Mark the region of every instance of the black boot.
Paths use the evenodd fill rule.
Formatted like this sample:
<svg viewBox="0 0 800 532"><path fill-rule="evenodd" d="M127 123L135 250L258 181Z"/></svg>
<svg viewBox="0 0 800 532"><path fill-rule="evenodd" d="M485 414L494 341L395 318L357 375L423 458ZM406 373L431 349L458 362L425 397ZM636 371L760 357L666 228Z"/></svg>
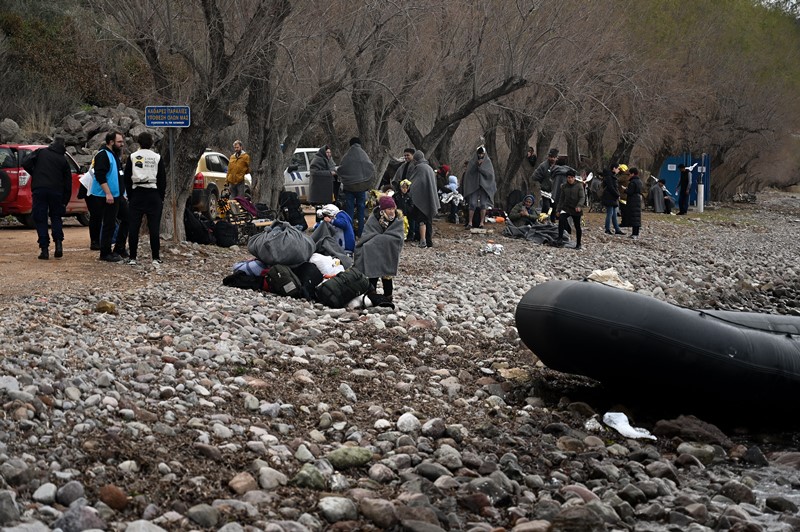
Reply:
<svg viewBox="0 0 800 532"><path fill-rule="evenodd" d="M38 259L44 260L48 260L49 258L49 246L47 247L40 247L41 251L38 257Z"/></svg>
<svg viewBox="0 0 800 532"><path fill-rule="evenodd" d="M63 257L63 248L62 241L56 241L55 244L55 248L54 257L59 258Z"/></svg>

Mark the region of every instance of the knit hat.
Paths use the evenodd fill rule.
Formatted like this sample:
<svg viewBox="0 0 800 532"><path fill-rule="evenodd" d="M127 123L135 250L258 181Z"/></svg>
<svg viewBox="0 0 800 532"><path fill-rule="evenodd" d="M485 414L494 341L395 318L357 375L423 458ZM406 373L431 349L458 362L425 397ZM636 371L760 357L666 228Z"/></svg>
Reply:
<svg viewBox="0 0 800 532"><path fill-rule="evenodd" d="M628 166L625 164L618 164L620 171L625 172L629 171L628 170Z"/></svg>
<svg viewBox="0 0 800 532"><path fill-rule="evenodd" d="M349 144L351 146L355 144L361 144L361 140L357 137L354 137L350 139Z"/></svg>
<svg viewBox="0 0 800 532"><path fill-rule="evenodd" d="M523 204L526 200L530 199L532 203L533 203L535 199L534 196L529 194L530 195L526 195L523 199Z"/></svg>
<svg viewBox="0 0 800 532"><path fill-rule="evenodd" d="M559 153L559 152L558 148L551 148L548 153L548 157L557 157Z"/></svg>
<svg viewBox="0 0 800 532"><path fill-rule="evenodd" d="M379 206L380 210L384 210L389 209L396 208L396 204L392 197L384 195L380 197L379 202Z"/></svg>
<svg viewBox="0 0 800 532"><path fill-rule="evenodd" d="M442 164L441 167L442 171L446 174L448 174L450 171L450 166L446 164Z"/></svg>
<svg viewBox="0 0 800 532"><path fill-rule="evenodd" d="M405 185L406 186L410 187L411 185L411 181L407 179L403 179L399 184L401 187Z"/></svg>

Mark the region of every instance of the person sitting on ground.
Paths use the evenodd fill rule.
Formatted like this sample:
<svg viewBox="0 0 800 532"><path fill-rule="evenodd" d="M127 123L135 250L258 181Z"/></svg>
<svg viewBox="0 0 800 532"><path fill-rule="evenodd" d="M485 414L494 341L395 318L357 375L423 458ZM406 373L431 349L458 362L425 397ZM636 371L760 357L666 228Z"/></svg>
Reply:
<svg viewBox="0 0 800 532"><path fill-rule="evenodd" d="M664 201L664 214L671 214L675 208L676 204L674 199L667 188L665 179L658 179L658 185L663 193Z"/></svg>
<svg viewBox="0 0 800 532"><path fill-rule="evenodd" d="M509 214L509 219L515 226L520 227L537 224L538 214L534 206L534 196L529 194L524 197L522 201L516 204L511 210Z"/></svg>
<svg viewBox="0 0 800 532"><path fill-rule="evenodd" d="M317 211L317 215L319 219L312 232L312 239L318 228L321 224L327 224L331 234L338 244L348 255L353 255L355 248L355 235L352 221L347 213L341 210L333 204L327 204Z"/></svg>
<svg viewBox="0 0 800 532"><path fill-rule="evenodd" d="M558 236L557 245L563 246L563 239L564 231L568 229L569 220L571 217L575 228L576 240L576 244L575 249L581 249L582 230L581 225L582 207L584 203L584 189L582 184L576 180L576 173L573 169L569 168L566 173L566 182L561 186L559 194L559 202L557 208L559 215Z"/></svg>
<svg viewBox="0 0 800 532"><path fill-rule="evenodd" d="M389 196L381 196L379 203L367 220L361 237L356 246L354 267L363 273L369 278L370 290L367 295L373 305L394 308L393 301L393 277L397 274L400 256L403 244L403 223L402 216L398 215L395 201ZM379 295L377 291L377 283L379 277L382 283L383 294Z"/></svg>

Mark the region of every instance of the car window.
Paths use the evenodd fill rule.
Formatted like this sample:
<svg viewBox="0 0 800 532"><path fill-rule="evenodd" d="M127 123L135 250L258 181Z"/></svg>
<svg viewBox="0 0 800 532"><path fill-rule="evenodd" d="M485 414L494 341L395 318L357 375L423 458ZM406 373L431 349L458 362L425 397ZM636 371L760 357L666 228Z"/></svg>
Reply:
<svg viewBox="0 0 800 532"><path fill-rule="evenodd" d="M10 148L0 148L0 168L12 168L17 166L16 162L16 158L14 154Z"/></svg>
<svg viewBox="0 0 800 532"><path fill-rule="evenodd" d="M206 166L209 171L214 172L227 172L227 165L224 165L219 155L214 154L206 156Z"/></svg>
<svg viewBox="0 0 800 532"><path fill-rule="evenodd" d="M65 155L65 157L69 165L71 174L72 173L80 173L80 168L77 163L71 156L67 155Z"/></svg>
<svg viewBox="0 0 800 532"><path fill-rule="evenodd" d="M303 152L299 152L294 154L291 160L290 166L297 166L299 172L303 172L308 171L308 166L305 158L305 154Z"/></svg>

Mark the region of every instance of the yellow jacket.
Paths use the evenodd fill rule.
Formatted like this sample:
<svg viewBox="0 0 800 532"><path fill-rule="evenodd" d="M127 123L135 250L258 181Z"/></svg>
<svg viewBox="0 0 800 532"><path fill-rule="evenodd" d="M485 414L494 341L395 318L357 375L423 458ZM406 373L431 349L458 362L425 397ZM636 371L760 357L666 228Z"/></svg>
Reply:
<svg viewBox="0 0 800 532"><path fill-rule="evenodd" d="M228 170L226 178L226 183L235 185L243 182L245 174L249 173L250 169L250 159L249 154L243 152L238 156L234 153L229 159Z"/></svg>

